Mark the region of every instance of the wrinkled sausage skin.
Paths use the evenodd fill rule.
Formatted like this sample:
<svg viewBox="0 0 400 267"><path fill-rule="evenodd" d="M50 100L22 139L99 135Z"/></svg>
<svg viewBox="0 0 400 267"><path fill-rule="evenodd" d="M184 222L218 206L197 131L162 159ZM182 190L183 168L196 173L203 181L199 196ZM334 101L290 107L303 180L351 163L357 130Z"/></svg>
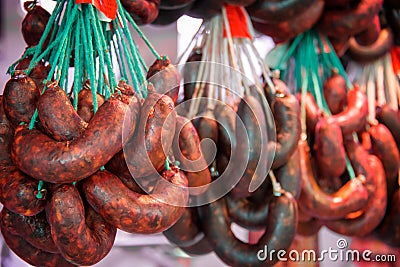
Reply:
<svg viewBox="0 0 400 267"><path fill-rule="evenodd" d="M78 265L92 265L98 262L106 256L112 248L116 234L116 228L110 225L98 214L89 206L85 206L77 189L73 185L63 184L54 190L50 205L48 212L49 223L51 228L51 234L55 243L65 259Z"/></svg>
<svg viewBox="0 0 400 267"><path fill-rule="evenodd" d="M143 195L130 190L112 173L105 171L100 171L84 180L83 185L83 191L89 203L106 221L124 231L132 233L141 233L146 234L162 232L170 227L181 217L188 198L187 189L187 179L182 173L174 169L175 170L164 171L163 177L177 187L163 185L157 186L150 195ZM164 202L178 203L182 206L173 206L157 200L161 197Z"/></svg>
<svg viewBox="0 0 400 267"><path fill-rule="evenodd" d="M121 150L123 145L134 133L136 126L136 121L139 111L139 103L136 97L121 95L112 97L102 105L86 129L80 136L69 142L58 142L53 140L36 129L29 130L27 126L19 126L17 130L13 141L11 153L12 158L16 165L24 172L36 179L54 183L66 183L78 181L91 175L108 162L117 152ZM126 133L123 140L123 131L127 132Z"/></svg>

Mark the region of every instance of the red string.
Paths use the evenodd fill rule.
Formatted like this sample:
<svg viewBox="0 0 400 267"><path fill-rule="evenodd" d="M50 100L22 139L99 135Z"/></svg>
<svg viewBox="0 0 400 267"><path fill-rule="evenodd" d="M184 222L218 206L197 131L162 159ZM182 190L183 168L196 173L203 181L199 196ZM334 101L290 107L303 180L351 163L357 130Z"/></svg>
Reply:
<svg viewBox="0 0 400 267"><path fill-rule="evenodd" d="M107 17L113 20L116 18L117 9L117 5L116 0L75 0L76 4L80 4L85 3L92 4L99 10Z"/></svg>
<svg viewBox="0 0 400 267"><path fill-rule="evenodd" d="M392 63L393 69L395 74L399 76L400 76L400 46L394 46L391 51Z"/></svg>
<svg viewBox="0 0 400 267"><path fill-rule="evenodd" d="M248 22L245 9L242 7L225 4L226 11L231 33L232 38L246 38L251 39L251 35L250 35L248 26ZM224 27L224 38L226 38L227 37L226 32Z"/></svg>

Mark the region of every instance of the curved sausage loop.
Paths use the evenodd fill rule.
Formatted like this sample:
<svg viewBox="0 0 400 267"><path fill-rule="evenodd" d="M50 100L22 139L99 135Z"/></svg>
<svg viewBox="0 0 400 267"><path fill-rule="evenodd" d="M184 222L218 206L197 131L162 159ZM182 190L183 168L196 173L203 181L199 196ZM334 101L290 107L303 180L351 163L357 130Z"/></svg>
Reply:
<svg viewBox="0 0 400 267"><path fill-rule="evenodd" d="M266 256L264 261L259 259L263 254L264 250L267 246L269 251L274 250L287 250L290 246L294 238L296 232L298 216L297 203L291 194L283 191L280 196L273 196L270 202L268 221L266 231L256 244L248 244L244 243L235 237L230 228L230 222L226 207L225 198L219 200L207 205L198 208L201 225L203 230L215 253L227 264L233 266L273 266L279 259Z"/></svg>
<svg viewBox="0 0 400 267"><path fill-rule="evenodd" d="M345 217L349 213L357 211L365 207L368 201L368 194L367 190L363 185L364 176L359 176L354 179L349 181L336 192L332 194L325 193L319 186L315 180L309 156L309 148L306 140L300 140L299 144L302 178L302 189L299 200L299 204L302 210L314 217L326 220L340 219Z"/></svg>
<svg viewBox="0 0 400 267"><path fill-rule="evenodd" d="M51 229L51 233L54 241L65 259L78 265L92 265L103 259L109 252L113 245L116 234L116 228L109 224L89 206L85 207L78 191L73 185L65 184L58 187L53 193L48 212L48 218Z"/></svg>
<svg viewBox="0 0 400 267"><path fill-rule="evenodd" d="M400 111L394 109L388 105L387 104L377 108L376 115L377 120L388 128L394 138L397 145L398 150L400 151Z"/></svg>
<svg viewBox="0 0 400 267"><path fill-rule="evenodd" d="M29 130L27 125L22 125L17 128L12 145L11 155L13 160L19 169L35 179L53 183L68 183L81 180L96 172L100 167L105 165L117 152L121 150L124 143L133 136L136 126L136 121L140 108L138 99L134 96L118 95L114 95L105 102L99 109L84 132L72 141L58 142L45 135L36 129Z"/></svg>
<svg viewBox="0 0 400 267"><path fill-rule="evenodd" d="M188 200L187 181L186 177L180 172L175 167L170 170L163 172L163 181L159 182L155 187L152 194L145 195L132 191L128 188L114 175L106 171L99 171L83 181L83 191L90 205L109 223L126 232L149 234L162 232L170 227L181 217ZM167 203L173 203L181 206L174 206Z"/></svg>
<svg viewBox="0 0 400 267"><path fill-rule="evenodd" d="M33 246L29 243L23 238L17 235L12 234L7 230L2 222L0 224L1 232L6 243L11 250L22 259L26 262L34 266L55 267L53 266L62 267L72 267L77 266L69 262L64 259L61 254L55 254L44 251Z"/></svg>

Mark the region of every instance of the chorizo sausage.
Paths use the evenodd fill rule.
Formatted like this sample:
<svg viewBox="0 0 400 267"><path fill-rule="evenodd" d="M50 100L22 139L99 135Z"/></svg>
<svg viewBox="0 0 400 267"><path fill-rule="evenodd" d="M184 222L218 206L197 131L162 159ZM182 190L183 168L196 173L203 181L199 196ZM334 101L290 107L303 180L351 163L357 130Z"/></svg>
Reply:
<svg viewBox="0 0 400 267"><path fill-rule="evenodd" d="M382 29L381 29L379 14L378 14L374 16L373 23L372 23L362 32L354 36L355 41L359 44L359 45L364 46L372 45L378 38Z"/></svg>
<svg viewBox="0 0 400 267"><path fill-rule="evenodd" d="M315 4L316 0L304 0L306 1L292 0L256 0L255 3L245 8L251 17L254 21L263 22L280 22L286 20L306 11L311 5Z"/></svg>
<svg viewBox="0 0 400 267"><path fill-rule="evenodd" d="M44 199L37 199L36 196L38 185L38 181L34 180L23 173L15 166L11 159L10 153L12 138L13 140L14 131L4 112L3 106L1 102L0 109L0 188L0 202L8 209L16 213L28 216L32 216L44 210L46 202Z"/></svg>
<svg viewBox="0 0 400 267"><path fill-rule="evenodd" d="M187 189L187 179L182 173L175 169L163 172L163 178L172 183L173 185L166 186L162 184L156 187L150 195L143 195L130 190L115 176L109 172L101 170L83 181L83 191L89 203L106 221L124 231L134 233L141 233L146 234L162 232L170 227L179 219L183 212L188 198ZM175 206L165 203L175 203L181 206ZM162 202L157 199L163 199Z"/></svg>
<svg viewBox="0 0 400 267"><path fill-rule="evenodd" d="M25 16L22 22L21 28L21 32L24 39L28 46L34 46L38 44L42 36L48 22L50 18L50 14L46 10L40 6L35 3L37 2L28 1L30 2L25 2L24 7L28 12ZM33 8L28 8L33 2L34 4Z"/></svg>
<svg viewBox="0 0 400 267"><path fill-rule="evenodd" d="M100 108L84 132L78 137L71 141L59 142L53 140L35 129L30 130L25 126L21 126L16 130L15 137L12 144L11 156L16 165L24 172L36 179L54 183L66 183L78 181L91 175L108 162L117 152L121 150L124 143L131 138L134 133L136 125L136 120L139 110L139 104L138 99L134 96L130 97L123 95L110 97Z"/></svg>
<svg viewBox="0 0 400 267"><path fill-rule="evenodd" d="M15 76L14 76L6 83L3 94L3 102L4 110L9 120L15 129L21 122L29 123L33 114L34 114L36 107L36 103L40 95L39 91L34 80L23 74L17 71Z"/></svg>
<svg viewBox="0 0 400 267"><path fill-rule="evenodd" d="M126 10L138 24L146 24L150 23L156 19L158 15L158 9L160 4L160 0L121 0L121 3Z"/></svg>
<svg viewBox="0 0 400 267"><path fill-rule="evenodd" d="M305 101L305 102L306 124L307 132L312 136L315 132L315 128L318 122L324 115L322 111L318 106L311 92L307 92L304 100L302 99L301 98L301 94L298 94L298 99L301 104L301 101Z"/></svg>
<svg viewBox="0 0 400 267"><path fill-rule="evenodd" d="M195 47L191 52L184 66L183 72L184 82L184 101L186 101L192 98L195 91L195 87L197 80L199 69L200 63L196 63L196 61L201 61L202 57L202 47ZM204 93L203 91L203 96L206 97L207 95L207 89L205 89ZM207 84L206 87L207 88Z"/></svg>
<svg viewBox="0 0 400 267"><path fill-rule="evenodd" d="M78 94L77 112L80 117L86 122L89 122L90 120L94 115L94 107L93 96L92 92L90 88L90 82L91 81L87 80L84 85L83 88ZM97 93L96 92L96 96L97 106L100 107L104 102L105 101L103 96ZM118 85L120 86L120 82Z"/></svg>
<svg viewBox="0 0 400 267"><path fill-rule="evenodd" d="M59 249L64 258L73 263L79 265L92 265L98 262L106 256L112 248L116 234L116 228L109 224L87 204L85 207L77 188L69 184L64 184L56 188L53 193L48 211L48 218L51 229L51 234L55 243Z"/></svg>
<svg viewBox="0 0 400 267"><path fill-rule="evenodd" d="M264 261L260 260L257 256L267 246L269 251L273 249L277 251L280 250L287 250L290 246L294 238L296 232L298 216L297 203L291 194L283 191L280 196L273 196L270 202L267 227L265 232L257 243L252 245L244 243L236 238L232 232L224 198L204 206L198 207L201 226L215 253L227 264L233 266L271 266L277 262L277 258L266 257Z"/></svg>
<svg viewBox="0 0 400 267"><path fill-rule="evenodd" d="M33 246L44 251L52 253L59 253L58 247L55 244L53 240L51 235L50 226L47 221L46 215L44 211L33 216L26 216L14 213L10 211L5 208L3 208L1 213L2 221L4 225L8 232L12 233L13 235L17 235L25 239L29 243Z"/></svg>
<svg viewBox="0 0 400 267"><path fill-rule="evenodd" d="M185 171L185 174L188 180L189 187L201 187L199 188L193 188L196 190L190 192L193 194L200 194L204 192L207 187L203 187L211 182L211 175L206 162L201 151L199 137L195 128L189 120L180 116L176 116L176 128L173 145L173 149L175 157L181 164L181 169Z"/></svg>
<svg viewBox="0 0 400 267"><path fill-rule="evenodd" d="M369 196L369 200L365 208L362 209L363 213L357 217L353 218L347 218L339 220L326 221L325 224L330 230L343 235L352 236L365 236L372 232L379 224L382 220L385 214L387 199L386 184L384 172L382 164L378 158L372 155L366 156L368 157L355 155L349 159L353 162L360 159L354 159L354 157L360 157L362 161L357 163L361 165L366 169L366 186Z"/></svg>
<svg viewBox="0 0 400 267"><path fill-rule="evenodd" d="M333 115L327 118L327 123L336 123L341 127L343 135L348 135L354 132L361 130L366 124L366 120L368 111L367 100L366 95L356 87L353 89L348 91L347 96L347 107L341 112L335 115Z"/></svg>
<svg viewBox="0 0 400 267"><path fill-rule="evenodd" d="M338 177L345 171L346 165L346 155L344 147L342 133L340 128L337 124L333 123L327 123L327 119L321 119L318 123L315 130L315 140L314 147L316 163L317 163L318 174L326 178L334 177Z"/></svg>
<svg viewBox="0 0 400 267"><path fill-rule="evenodd" d="M396 110L395 110L388 105L384 105L377 108L376 116L377 120L388 128L395 140L397 145L398 150L400 150L400 112Z"/></svg>
<svg viewBox="0 0 400 267"><path fill-rule="evenodd" d="M3 237L6 243L11 250L22 259L28 263L35 266L54 267L54 266L61 267L72 267L77 266L69 262L64 259L61 254L55 254L44 251L33 246L26 241L21 237L17 235L12 234L6 230L3 223L1 223L0 226Z"/></svg>
<svg viewBox="0 0 400 267"><path fill-rule="evenodd" d="M343 109L346 101L346 88L347 88L345 79L340 74L336 73L335 73L331 76L324 82L323 89L324 96L329 109L330 110L332 114L336 114L340 113Z"/></svg>
<svg viewBox="0 0 400 267"><path fill-rule="evenodd" d="M190 246L182 247L179 248L189 255L197 256L200 255L204 255L213 252L213 250L208 240L204 234L203 233L203 237L196 243Z"/></svg>
<svg viewBox="0 0 400 267"><path fill-rule="evenodd" d="M153 84L154 88L155 88L157 93L164 94L168 96L172 99L175 104L177 100L179 92L180 82L181 77L177 68L171 63L169 58L163 55L162 58L155 61L150 67L147 74L146 79Z"/></svg>
<svg viewBox="0 0 400 267"><path fill-rule="evenodd" d="M40 60L31 71L29 75L28 76L34 80L39 91L40 92L42 92L44 87L43 81L46 79L50 70L50 65L45 66L43 60ZM16 64L15 70L24 70L28 69L29 66L32 59L32 56L28 56L21 60L17 65Z"/></svg>
<svg viewBox="0 0 400 267"><path fill-rule="evenodd" d="M231 157L231 153L235 150L237 145L236 141L235 128L236 127L235 122L236 113L231 107L227 105L217 104L214 111L215 117L218 124L218 139L217 146L218 150L217 153L221 153L228 157Z"/></svg>
<svg viewBox="0 0 400 267"><path fill-rule="evenodd" d="M361 0L355 8L348 9L344 10L330 10L325 12L321 19L318 23L317 28L320 32L330 37L345 36L351 36L359 33L363 31L370 24L374 17L379 11L382 7L383 0Z"/></svg>
<svg viewBox="0 0 400 267"><path fill-rule="evenodd" d="M370 127L368 131L371 141L372 153L378 157L381 161L383 165L385 171L385 175L387 184L387 191L390 200L393 194L395 189L398 184L398 178L400 166L400 159L399 152L393 137L389 130L382 124L378 124Z"/></svg>
<svg viewBox="0 0 400 267"><path fill-rule="evenodd" d="M171 98L165 95L161 95L156 93L151 93L146 98L141 109L141 113L137 132L135 136L129 140L123 148L123 154L118 156L116 160L123 161L124 156L130 174L125 172L125 176L142 177L153 175L157 171L161 171L164 167L167 156L171 149L176 125L176 113L174 109L174 104Z"/></svg>
<svg viewBox="0 0 400 267"><path fill-rule="evenodd" d="M298 149L296 149L287 162L282 166L274 170L274 174L275 174L278 181L281 185L284 190L291 193L297 200L300 195L301 189L301 185L302 179L301 181L300 161L300 157Z"/></svg>
<svg viewBox="0 0 400 267"><path fill-rule="evenodd" d="M275 156L272 165L272 169L275 169L285 164L296 149L300 137L301 129L300 116L299 118L300 111L298 103L295 96L291 94L277 94L273 102L272 107L276 128L276 135L277 141L276 145Z"/></svg>
<svg viewBox="0 0 400 267"><path fill-rule="evenodd" d="M37 102L38 117L45 131L49 136L58 141L68 141L73 139L80 135L84 131L87 126L87 124L78 114L73 107L67 95L56 82L49 85L46 90L39 98Z"/></svg>
<svg viewBox="0 0 400 267"><path fill-rule="evenodd" d="M333 194L327 194L322 191L315 180L309 157L309 149L305 139L299 142L299 147L302 177L302 189L299 200L299 204L302 209L303 210L314 217L326 220L330 220L344 218L349 213L357 211L365 207L368 201L368 194L367 189L363 186L360 175L354 179L349 181L336 192Z"/></svg>
<svg viewBox="0 0 400 267"><path fill-rule="evenodd" d="M232 192L236 197L244 197L249 196L250 192L248 191L249 185L252 180L264 179L267 173L266 167L267 163L267 157L262 157L262 150L268 151L266 139L268 140L266 132L266 122L265 115L259 102L254 96L245 95L241 100L239 104L236 120L236 139L237 145L234 153L239 158L237 159L247 163L245 171L240 180L233 189ZM241 128L238 128L241 123L246 127L245 133Z"/></svg>

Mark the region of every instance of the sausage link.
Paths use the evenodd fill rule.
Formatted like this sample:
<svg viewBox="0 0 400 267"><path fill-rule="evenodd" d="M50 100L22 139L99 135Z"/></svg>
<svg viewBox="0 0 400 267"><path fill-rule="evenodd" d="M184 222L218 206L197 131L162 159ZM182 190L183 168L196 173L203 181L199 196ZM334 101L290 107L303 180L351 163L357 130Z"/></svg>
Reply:
<svg viewBox="0 0 400 267"><path fill-rule="evenodd" d="M377 120L388 128L394 138L397 145L398 150L400 151L400 112L397 110L395 110L388 105L384 105L382 106L377 108L376 116Z"/></svg>
<svg viewBox="0 0 400 267"><path fill-rule="evenodd" d="M236 113L230 106L221 104L216 106L214 112L216 120L218 123L218 139L217 146L218 150L217 153L221 153L228 157L231 157L231 153L235 150L237 145L235 131L236 126L235 121Z"/></svg>
<svg viewBox="0 0 400 267"><path fill-rule="evenodd" d="M36 103L40 95L40 93L35 83L32 79L21 73L18 73L14 76L6 83L3 94L3 104L4 110L9 120L15 129L21 122L29 123L33 114L34 114L36 107Z"/></svg>
<svg viewBox="0 0 400 267"><path fill-rule="evenodd" d="M63 258L61 254L55 254L44 251L33 246L21 237L13 234L8 231L5 227L3 222L0 223L1 232L6 243L11 250L18 256L26 262L30 264L35 266L56 267L72 267L77 266L67 261Z"/></svg>
<svg viewBox="0 0 400 267"><path fill-rule="evenodd" d="M88 123L94 115L94 107L93 96L92 92L90 88L90 82L91 81L87 80L84 85L83 88L78 94L77 112L81 119ZM105 101L103 96L97 93L96 92L96 96L97 106L100 107L104 102Z"/></svg>
<svg viewBox="0 0 400 267"><path fill-rule="evenodd" d="M346 90L347 88L345 79L339 74L335 73L331 76L324 82L323 89L324 96L329 109L330 110L332 114L336 114L340 113L343 109L345 105L346 99Z"/></svg>
<svg viewBox="0 0 400 267"><path fill-rule="evenodd" d="M353 89L348 91L347 96L347 107L341 112L335 115L333 115L327 118L328 123L334 123L338 124L341 128L344 135L348 135L355 131L358 131L365 127L368 110L367 101L366 95L356 87Z"/></svg>
<svg viewBox="0 0 400 267"><path fill-rule="evenodd" d="M41 60L35 66L30 73L28 76L34 80L39 91L40 92L42 92L44 87L43 81L46 79L50 70L50 65L45 66L44 62L45 61ZM16 65L15 70L24 70L28 69L29 66L33 56L28 56L25 58L20 62Z"/></svg>
<svg viewBox="0 0 400 267"><path fill-rule="evenodd" d="M250 182L256 179L265 178L265 174L262 170L261 173L256 171L258 165L265 166L267 165L267 158L261 158L262 150L268 151L266 139L268 140L266 132L266 122L265 115L259 102L255 97L246 95L240 101L237 113L236 124L236 138L237 146L234 154L243 162L247 162L247 166L243 175L232 191L235 197L245 197L251 195L248 190ZM241 129L237 127L242 123L246 129L246 132L241 132ZM261 175L264 177L257 177Z"/></svg>
<svg viewBox="0 0 400 267"><path fill-rule="evenodd" d="M203 236L197 243L190 246L182 247L179 248L189 255L195 256L204 255L213 252L213 250L206 236L203 233Z"/></svg>
<svg viewBox="0 0 400 267"><path fill-rule="evenodd" d="M309 214L317 218L329 220L344 218L349 213L354 212L364 208L368 201L368 194L367 189L363 186L360 175L355 179L349 181L336 192L333 194L328 194L322 191L315 180L309 157L309 149L306 140L301 140L299 143L302 179L302 189L299 200L299 204L302 209Z"/></svg>
<svg viewBox="0 0 400 267"><path fill-rule="evenodd" d="M113 165L126 165L122 162L126 161L128 169L124 168L122 170L116 169L115 171L122 176L131 177L131 175L135 177L143 177L153 175L156 171L160 171L164 168L164 164L168 153L170 152L175 131L176 121L176 113L174 109L174 104L171 98L165 95L161 95L156 93L151 93L146 98L141 109L141 114L136 135L127 142L123 149L123 152L120 152L113 161L116 160L118 162L110 164L110 170L114 170Z"/></svg>
<svg viewBox="0 0 400 267"><path fill-rule="evenodd" d="M185 174L188 180L189 187L201 187L211 183L211 175L206 162L202 154L200 146L200 141L196 129L189 120L180 116L176 116L176 122L175 133L173 145L173 149L175 157L181 164L183 170L185 170ZM200 188L193 193L199 194L203 193L206 189Z"/></svg>
<svg viewBox="0 0 400 267"><path fill-rule="evenodd" d="M122 0L121 3L123 6L129 13L135 21L136 22L140 24L146 24L150 23L156 19L158 15L158 11L160 3L160 0Z"/></svg>
<svg viewBox="0 0 400 267"><path fill-rule="evenodd" d="M181 78L178 69L171 63L169 58L162 56L162 58L157 60L151 65L149 69L146 77L153 85L158 93L167 95L172 99L175 104L177 100L179 93L180 82Z"/></svg>
<svg viewBox="0 0 400 267"><path fill-rule="evenodd" d="M49 85L45 92L40 96L37 105L39 119L45 131L49 136L58 141L69 141L79 136L84 131L87 126L87 124L78 114L73 107L66 93L60 88L58 84L54 83Z"/></svg>
<svg viewBox="0 0 400 267"><path fill-rule="evenodd" d="M291 94L285 94L281 95L276 95L275 100L273 103L272 108L273 113L276 127L277 134L276 138L277 138L276 148L274 160L272 165L272 169L275 169L281 166L287 162L296 149L300 136L301 130L300 115L299 117L300 111L299 106L295 96Z"/></svg>
<svg viewBox="0 0 400 267"><path fill-rule="evenodd" d="M252 245L244 243L236 238L232 232L224 198L214 202L198 208L202 228L215 253L227 264L233 266L270 266L275 264L279 259L267 257L265 261L260 260L257 256L267 246L269 251L273 250L287 250L290 246L294 238L296 232L298 216L297 204L296 201L290 193L284 192L279 196L273 196L270 202L268 221L265 232L257 243Z"/></svg>
<svg viewBox="0 0 400 267"><path fill-rule="evenodd" d="M200 47L201 48L195 47L192 51L188 58L184 67L184 71L183 75L185 83L184 84L184 101L191 99L192 99L193 95L195 91L195 87L197 79L198 73L199 63L194 63L197 61L201 61L202 55L202 48ZM202 95L206 97L208 95Z"/></svg>
<svg viewBox="0 0 400 267"><path fill-rule="evenodd" d="M328 221L324 224L331 230L342 235L353 236L365 236L372 232L379 224L382 220L385 214L387 202L386 182L382 164L378 158L372 155L367 156L361 155L360 157L362 161L357 163L365 166L366 172L366 185L369 196L369 200L361 215L355 218L349 219L347 218L339 220ZM351 159L352 162L360 159Z"/></svg>
<svg viewBox="0 0 400 267"><path fill-rule="evenodd" d="M85 207L78 191L73 185L65 184L56 188L53 194L48 212L49 223L51 228L51 233L54 241L65 259L78 265L92 265L98 262L106 256L112 248L116 234L116 228L110 225L88 205Z"/></svg>
<svg viewBox="0 0 400 267"><path fill-rule="evenodd" d="M318 170L318 174L325 178L338 177L345 171L346 165L346 155L343 143L343 139L341 129L337 124L333 123L328 123L326 119L321 119L318 123L315 130L315 138L314 149L316 157L316 161Z"/></svg>
<svg viewBox="0 0 400 267"><path fill-rule="evenodd" d="M134 233L141 233L146 234L162 232L170 227L181 217L188 198L187 191L187 178L180 172L175 169L163 172L163 177L178 187L168 186L156 186L151 195L143 195L130 190L114 175L106 171L99 171L83 181L83 191L89 203L106 221L124 231ZM180 207L165 203L180 203ZM162 197L163 202L159 201Z"/></svg>
<svg viewBox="0 0 400 267"><path fill-rule="evenodd" d="M33 216L26 216L14 213L3 207L1 214L2 218L2 222L7 230L14 235L17 235L23 238L33 246L44 251L52 253L59 253L58 247L55 244L52 238L50 229L50 225L48 224L45 212L43 211Z"/></svg>
<svg viewBox="0 0 400 267"><path fill-rule="evenodd" d="M291 193L297 200L300 195L302 182L301 175L301 169L299 149L296 149L289 159L287 163L280 167L274 170L274 174L275 174L278 181L281 185L284 190Z"/></svg>
<svg viewBox="0 0 400 267"><path fill-rule="evenodd" d="M35 129L30 130L25 126L19 126L16 132L12 145L11 156L16 165L24 172L36 179L54 183L66 183L78 181L91 175L108 162L116 153L122 149L122 145L135 133L136 121L139 111L139 103L136 97L129 97L122 95L112 97L103 104L84 132L78 137L71 141L61 142L54 141L49 137Z"/></svg>
<svg viewBox="0 0 400 267"><path fill-rule="evenodd" d="M305 102L306 121L306 125L307 131L311 137L314 133L315 132L315 128L319 120L323 117L323 113L319 108L313 96L310 92L307 92L304 100ZM301 94L298 94L297 97L299 102L303 101L301 98Z"/></svg>

